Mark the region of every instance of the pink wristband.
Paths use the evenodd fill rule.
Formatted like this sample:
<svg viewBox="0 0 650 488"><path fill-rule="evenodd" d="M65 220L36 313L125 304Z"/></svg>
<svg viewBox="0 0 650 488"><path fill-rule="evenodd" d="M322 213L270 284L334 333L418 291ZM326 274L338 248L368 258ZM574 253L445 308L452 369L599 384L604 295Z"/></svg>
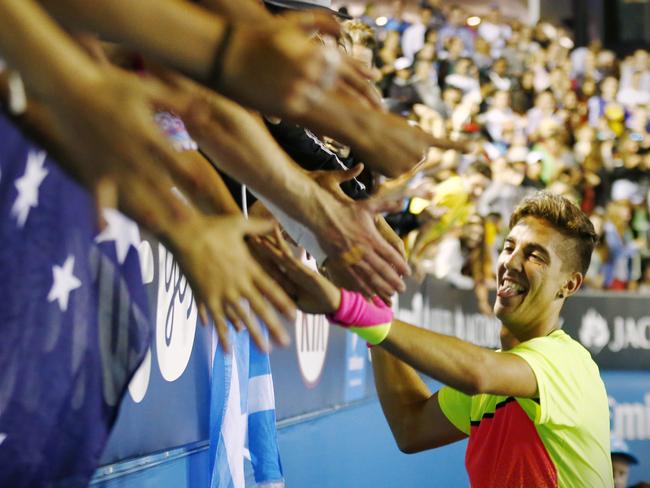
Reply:
<svg viewBox="0 0 650 488"><path fill-rule="evenodd" d="M392 309L381 301L378 297L373 297L372 301L368 301L359 293L341 289L341 302L337 312L327 317L332 321L356 333L371 344L375 345L383 341L388 334L393 316Z"/></svg>

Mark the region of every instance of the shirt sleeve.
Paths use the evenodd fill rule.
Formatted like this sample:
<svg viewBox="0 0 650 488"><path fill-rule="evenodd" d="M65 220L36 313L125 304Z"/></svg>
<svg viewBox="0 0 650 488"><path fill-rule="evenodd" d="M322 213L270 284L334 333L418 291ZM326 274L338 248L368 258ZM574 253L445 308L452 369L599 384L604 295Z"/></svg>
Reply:
<svg viewBox="0 0 650 488"><path fill-rule="evenodd" d="M574 394L581 386L573 383L571 370L577 366L572 363L571 357L558 341L550 337L544 337L531 340L521 344L505 353L515 354L525 360L533 371L537 381L539 400L538 406L535 410L534 422L538 424L575 425L575 419L580 416L575 412Z"/></svg>
<svg viewBox="0 0 650 488"><path fill-rule="evenodd" d="M446 418L459 430L469 436L470 432L471 397L461 392L450 387L444 386L438 392L438 401L441 409Z"/></svg>

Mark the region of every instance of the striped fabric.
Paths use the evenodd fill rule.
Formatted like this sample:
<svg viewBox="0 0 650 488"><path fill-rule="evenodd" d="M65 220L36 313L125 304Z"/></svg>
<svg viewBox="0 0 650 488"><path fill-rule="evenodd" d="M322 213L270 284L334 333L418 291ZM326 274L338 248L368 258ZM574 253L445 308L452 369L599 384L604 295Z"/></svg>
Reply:
<svg viewBox="0 0 650 488"><path fill-rule="evenodd" d="M246 481L245 466L250 460L255 481L255 486L267 488L284 488L284 481L278 449L273 385L268 354L261 352L249 338L247 331L236 334L231 327L230 340L233 347L231 354L224 354L223 349L218 347L214 356L212 382L210 432L211 488L237 488L254 485Z"/></svg>

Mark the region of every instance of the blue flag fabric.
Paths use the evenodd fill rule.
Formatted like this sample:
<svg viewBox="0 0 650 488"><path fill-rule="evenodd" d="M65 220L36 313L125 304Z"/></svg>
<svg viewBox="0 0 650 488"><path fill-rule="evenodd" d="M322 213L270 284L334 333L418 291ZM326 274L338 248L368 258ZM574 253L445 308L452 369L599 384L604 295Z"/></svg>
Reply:
<svg viewBox="0 0 650 488"><path fill-rule="evenodd" d="M0 115L0 379L0 486L15 487L56 486L86 486L98 463L127 384L146 351L150 332L149 314L136 249L115 239L98 239L94 204L88 193L61 171L42 149L30 142L4 117Z"/></svg>
<svg viewBox="0 0 650 488"><path fill-rule="evenodd" d="M231 327L230 332L231 354L225 354L222 348L218 346L214 359L212 380L210 432L211 488L240 488L253 485L269 488L280 488L284 486L284 481L278 446L274 395L269 356L258 349L250 339L247 331L236 333ZM245 466L251 465L255 482L247 481Z"/></svg>

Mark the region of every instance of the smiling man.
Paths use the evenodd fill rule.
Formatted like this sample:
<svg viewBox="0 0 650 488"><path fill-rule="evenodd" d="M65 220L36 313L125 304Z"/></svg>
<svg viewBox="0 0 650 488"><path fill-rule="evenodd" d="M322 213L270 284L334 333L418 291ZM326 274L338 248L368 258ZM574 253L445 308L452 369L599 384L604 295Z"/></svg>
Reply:
<svg viewBox="0 0 650 488"><path fill-rule="evenodd" d="M372 352L377 388L383 409L400 449L410 453L437 447L468 437L466 465L472 487L499 487L612 486L613 481L609 450L609 415L607 395L597 367L586 350L561 330L560 313L566 299L579 289L588 266L596 237L589 218L564 197L542 192L522 201L510 220L510 231L498 260L497 293L494 312L503 324L503 351L491 351L454 338L438 334L394 320L386 337ZM443 382L446 386L432 395L415 369Z"/></svg>
<svg viewBox="0 0 650 488"><path fill-rule="evenodd" d="M587 350L561 330L560 313L566 299L579 290L588 267L596 236L591 221L575 205L563 197L544 191L522 201L513 214L508 235L498 261L497 294L494 311L503 324L501 352L485 349L453 337L439 334L393 319L391 310L378 299L367 301L360 294L337 288L323 277L305 268L285 251L284 260L276 261L276 272L282 272L290 283L288 291L302 310L311 313L328 313L331 321L361 336L371 344L376 386L384 413L399 447L403 452L412 453L442 446L469 437L465 465L473 488L613 487L610 447L608 398L597 367ZM417 371L440 381L446 385L433 395Z"/></svg>
<svg viewBox="0 0 650 488"><path fill-rule="evenodd" d="M284 273L287 290L302 310L311 313L328 313L331 321L361 336L371 344L375 382L384 413L400 449L408 454L447 445L469 437L465 462L472 487L540 488L553 487L613 487L612 465L610 460L609 411L607 395L597 367L586 349L561 330L560 313L566 299L578 291L588 267L596 238L593 226L585 214L566 198L546 192L541 192L522 201L511 216L509 233L498 261L497 292L494 312L503 325L501 337L503 351L492 351L458 339L410 325L393 318L392 311L377 298L367 302L360 294L339 289L323 277L307 269L287 251L266 254L265 262L274 261L274 277ZM417 370L447 385L432 395Z"/></svg>

